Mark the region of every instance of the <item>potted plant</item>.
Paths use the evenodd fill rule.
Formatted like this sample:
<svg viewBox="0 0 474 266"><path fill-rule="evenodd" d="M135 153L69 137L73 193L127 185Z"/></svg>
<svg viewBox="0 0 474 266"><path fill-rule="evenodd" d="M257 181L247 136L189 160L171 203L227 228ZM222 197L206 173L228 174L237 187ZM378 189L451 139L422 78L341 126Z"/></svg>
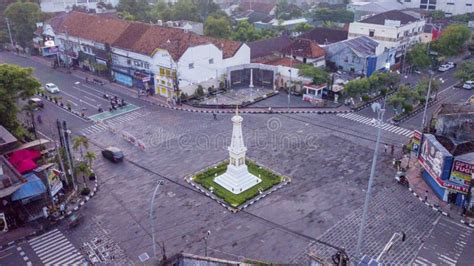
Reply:
<svg viewBox="0 0 474 266"><path fill-rule="evenodd" d="M88 187L84 187L83 189L82 187L80 194L81 192L81 195L85 196L89 195L91 191Z"/></svg>
<svg viewBox="0 0 474 266"><path fill-rule="evenodd" d="M67 101L66 106L69 111L71 111L72 107L70 102L68 102Z"/></svg>

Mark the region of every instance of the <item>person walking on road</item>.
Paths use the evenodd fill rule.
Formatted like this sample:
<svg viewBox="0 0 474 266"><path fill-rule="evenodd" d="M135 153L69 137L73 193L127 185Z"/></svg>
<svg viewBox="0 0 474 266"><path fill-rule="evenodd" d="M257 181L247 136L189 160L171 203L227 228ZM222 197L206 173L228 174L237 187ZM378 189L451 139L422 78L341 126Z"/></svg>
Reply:
<svg viewBox="0 0 474 266"><path fill-rule="evenodd" d="M388 145L386 143L384 146L384 153L387 153L388 149Z"/></svg>
<svg viewBox="0 0 474 266"><path fill-rule="evenodd" d="M42 124L42 120L41 115L38 115L37 118L38 123L41 124Z"/></svg>
<svg viewBox="0 0 474 266"><path fill-rule="evenodd" d="M392 157L394 154L394 146L392 143L391 148L391 152L390 150Z"/></svg>
<svg viewBox="0 0 474 266"><path fill-rule="evenodd" d="M217 120L217 116L215 112L213 110L212 115L213 113L213 119L216 120Z"/></svg>

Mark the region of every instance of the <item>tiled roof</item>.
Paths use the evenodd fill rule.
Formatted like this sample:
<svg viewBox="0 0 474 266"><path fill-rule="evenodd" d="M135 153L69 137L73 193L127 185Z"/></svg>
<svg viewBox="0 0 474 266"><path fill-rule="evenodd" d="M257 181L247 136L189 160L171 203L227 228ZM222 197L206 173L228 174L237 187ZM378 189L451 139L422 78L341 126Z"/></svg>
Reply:
<svg viewBox="0 0 474 266"><path fill-rule="evenodd" d="M276 7L275 3L260 3L256 2L249 0L251 1L246 1L241 3L240 6L241 9L245 11L246 10L251 10L260 12L268 14Z"/></svg>
<svg viewBox="0 0 474 266"><path fill-rule="evenodd" d="M251 54L251 59L255 59L257 58L271 55L277 52L291 44L291 40L288 36L284 35L281 36L247 43L250 48Z"/></svg>
<svg viewBox="0 0 474 266"><path fill-rule="evenodd" d="M282 53L299 57L310 58L318 58L324 56L325 56L325 51L315 42L308 39L298 38L285 48L281 50Z"/></svg>
<svg viewBox="0 0 474 266"><path fill-rule="evenodd" d="M278 66L295 67L300 64L303 63L298 60L286 57L275 57L277 58L273 58L266 60L260 60L255 63L260 63L262 64Z"/></svg>
<svg viewBox="0 0 474 266"><path fill-rule="evenodd" d="M419 20L417 17L410 15L405 12L398 10L393 10L375 15L363 20L359 21L361 23L384 25L386 20L400 21L401 25L405 25L415 21Z"/></svg>
<svg viewBox="0 0 474 266"><path fill-rule="evenodd" d="M340 41L345 40L348 38L348 31L346 30L323 28L317 27L305 33L300 36L302 38L309 39L314 41L321 45L324 45Z"/></svg>
<svg viewBox="0 0 474 266"><path fill-rule="evenodd" d="M76 12L71 12L57 28L59 32L66 32L66 28L69 35L103 43L108 43L112 46L147 55L152 56L156 49L163 49L168 51L175 60L179 59L188 48L194 46L212 43L222 50L224 58L232 57L235 53L241 47L242 43L233 41L201 36L191 32L185 32L181 29L159 26L138 22L132 22L123 20L106 18L94 15Z"/></svg>
<svg viewBox="0 0 474 266"><path fill-rule="evenodd" d="M362 36L355 38L342 42L349 47L355 52L360 55L365 56L375 55L376 53L376 48L378 47L379 43L370 38L366 36Z"/></svg>
<svg viewBox="0 0 474 266"><path fill-rule="evenodd" d="M102 43L111 43L115 42L126 29L130 22L123 20L108 18L96 15L77 12L74 11L67 14L66 18L60 24L59 28L54 30L61 33L86 39Z"/></svg>

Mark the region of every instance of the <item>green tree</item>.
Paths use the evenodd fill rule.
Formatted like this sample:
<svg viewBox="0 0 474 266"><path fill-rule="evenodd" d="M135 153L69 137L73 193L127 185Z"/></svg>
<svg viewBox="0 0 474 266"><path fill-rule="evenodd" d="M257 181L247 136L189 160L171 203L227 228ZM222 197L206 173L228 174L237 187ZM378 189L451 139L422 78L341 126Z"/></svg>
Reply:
<svg viewBox="0 0 474 266"><path fill-rule="evenodd" d="M19 2L21 1L9 4L4 13L5 17L9 19L11 26L12 32L14 36L14 40L22 47L27 47L31 46L34 35L36 28L36 24L42 17L39 5L31 2Z"/></svg>
<svg viewBox="0 0 474 266"><path fill-rule="evenodd" d="M297 75L311 78L313 83L316 84L320 84L327 83L329 80L329 75L324 69L315 67L313 65L307 64L301 64L297 66L298 70L299 70Z"/></svg>
<svg viewBox="0 0 474 266"><path fill-rule="evenodd" d="M94 152L88 151L87 151L84 156L84 157L88 163L90 168L91 167L92 167L93 162L96 158L96 154Z"/></svg>
<svg viewBox="0 0 474 266"><path fill-rule="evenodd" d="M80 162L80 163L76 165L75 169L76 175L81 175L83 179L83 183L85 187L89 187L87 185L86 179L85 177L90 175L91 171L91 170L87 163L85 162Z"/></svg>
<svg viewBox="0 0 474 266"><path fill-rule="evenodd" d="M320 8L322 9L317 9L313 12L312 17L317 21L327 21L343 23L349 23L354 22L354 13L350 11L343 9L336 9Z"/></svg>
<svg viewBox="0 0 474 266"><path fill-rule="evenodd" d="M305 32L310 30L314 28L311 24L305 23L301 23L297 25L294 29L295 32Z"/></svg>
<svg viewBox="0 0 474 266"><path fill-rule="evenodd" d="M80 152L81 160L85 159L84 158L83 149L88 149L89 145L89 143L87 137L83 136L78 136L73 139L73 149L77 151L78 149Z"/></svg>
<svg viewBox="0 0 474 266"><path fill-rule="evenodd" d="M198 9L196 5L194 4L192 0L178 0L178 1L172 8L172 19L175 20L185 20L196 21L200 21L198 13Z"/></svg>
<svg viewBox="0 0 474 266"><path fill-rule="evenodd" d="M444 12L440 10L434 10L436 11L431 11L429 14L429 16L435 20L445 19L444 18L446 17Z"/></svg>
<svg viewBox="0 0 474 266"><path fill-rule="evenodd" d="M148 16L152 21L157 22L158 20L167 21L171 20L172 12L172 11L169 5L162 0L159 0L153 8L149 10L148 15Z"/></svg>
<svg viewBox="0 0 474 266"><path fill-rule="evenodd" d="M460 64L456 72L455 73L455 77L463 81L474 80L474 60L470 59L472 60L465 61Z"/></svg>
<svg viewBox="0 0 474 266"><path fill-rule="evenodd" d="M231 35L231 39L238 41L245 42L249 42L257 40L262 39L270 38L275 36L275 32L271 30L263 30L257 29L251 24L246 20L242 20L244 21L239 21L237 25Z"/></svg>
<svg viewBox="0 0 474 266"><path fill-rule="evenodd" d="M470 38L471 36L471 32L468 27L458 24L455 24L448 26L439 39L433 42L433 49L442 54L446 56L453 56L459 54Z"/></svg>
<svg viewBox="0 0 474 266"><path fill-rule="evenodd" d="M147 0L120 0L118 6L117 4L117 9L123 18L129 20L138 20L146 22L150 19L148 15L149 5Z"/></svg>
<svg viewBox="0 0 474 266"><path fill-rule="evenodd" d="M427 46L424 44L421 43L414 45L411 49L407 54L407 58L408 62L420 70L424 70L428 68L429 67L431 63L431 59L429 55L428 56Z"/></svg>
<svg viewBox="0 0 474 266"><path fill-rule="evenodd" d="M17 119L17 114L19 110L16 104L18 99L25 99L33 95L37 89L38 90L41 85L33 76L33 69L29 68L24 68L14 65L4 64L0 64L0 124L2 125L16 136L20 138L24 136L25 132L20 126L20 124Z"/></svg>
<svg viewBox="0 0 474 266"><path fill-rule="evenodd" d="M197 14L199 18L199 21L205 21L210 15L219 11L220 11L220 7L213 1L207 0L197 0L195 2L196 4L196 8Z"/></svg>
<svg viewBox="0 0 474 266"><path fill-rule="evenodd" d="M225 17L219 17L209 16L206 20L204 24L204 31L205 35L213 37L227 39L231 34L231 24L229 20Z"/></svg>
<svg viewBox="0 0 474 266"><path fill-rule="evenodd" d="M276 8L275 13L276 16L279 20L281 18L286 19L286 17L284 17L288 10L289 5L287 0L278 0L276 4Z"/></svg>

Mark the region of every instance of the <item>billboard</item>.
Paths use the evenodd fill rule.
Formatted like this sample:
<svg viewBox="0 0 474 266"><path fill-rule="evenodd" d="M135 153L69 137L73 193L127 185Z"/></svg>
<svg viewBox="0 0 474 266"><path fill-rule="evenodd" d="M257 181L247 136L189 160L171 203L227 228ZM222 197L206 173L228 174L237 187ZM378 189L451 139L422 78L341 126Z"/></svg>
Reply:
<svg viewBox="0 0 474 266"><path fill-rule="evenodd" d="M424 168L431 176L439 181L439 179L443 180L447 180L449 178L453 157L436 139L434 135L428 134L424 134L422 143L419 155L419 162Z"/></svg>
<svg viewBox="0 0 474 266"><path fill-rule="evenodd" d="M48 185L49 185L51 196L53 196L63 188L63 185L60 178L61 174L61 172L60 171L53 168L49 168L47 172Z"/></svg>
<svg viewBox="0 0 474 266"><path fill-rule="evenodd" d="M474 164L464 162L460 160L454 160L450 178L451 181L461 185L469 186L471 182L472 176L474 172Z"/></svg>

